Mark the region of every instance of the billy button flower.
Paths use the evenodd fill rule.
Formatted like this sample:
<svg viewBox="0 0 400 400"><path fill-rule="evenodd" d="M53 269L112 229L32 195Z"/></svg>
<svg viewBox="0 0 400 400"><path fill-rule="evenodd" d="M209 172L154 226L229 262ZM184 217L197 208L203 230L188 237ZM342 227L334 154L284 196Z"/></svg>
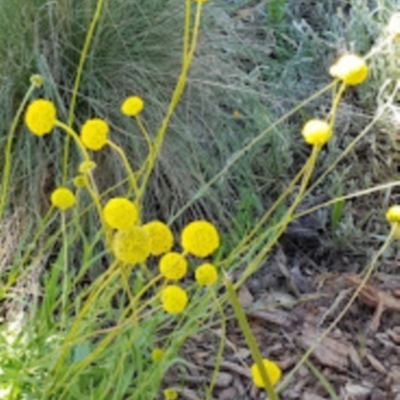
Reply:
<svg viewBox="0 0 400 400"><path fill-rule="evenodd" d="M76 200L75 196L72 191L67 188L63 187L59 187L52 192L50 200L52 205L62 210L65 210L75 205L76 201Z"/></svg>
<svg viewBox="0 0 400 400"><path fill-rule="evenodd" d="M125 230L133 226L137 222L138 218L138 211L136 205L132 202L125 198L120 197L116 197L109 200L106 204L103 209L103 216L106 223L112 228L119 230ZM147 237L149 236L145 230Z"/></svg>
<svg viewBox="0 0 400 400"><path fill-rule="evenodd" d="M220 241L218 232L214 225L207 221L203 220L198 220L190 223L182 230L181 237L181 247L187 252L195 256L202 258L209 256L211 254L219 247Z"/></svg>
<svg viewBox="0 0 400 400"><path fill-rule="evenodd" d="M142 99L140 97L136 96L128 96L123 102L120 109L121 111L124 115L133 117L137 115L141 112L144 107L144 103Z"/></svg>
<svg viewBox="0 0 400 400"><path fill-rule="evenodd" d="M168 388L163 391L164 399L167 400L176 400L178 398L178 394L177 394L176 390L175 390L171 388Z"/></svg>
<svg viewBox="0 0 400 400"><path fill-rule="evenodd" d="M84 176L82 175L78 175L73 178L73 184L75 188L80 189L86 186L86 180Z"/></svg>
<svg viewBox="0 0 400 400"><path fill-rule="evenodd" d="M56 122L56 108L52 102L44 99L37 99L30 103L27 108L24 116L24 120L25 124L32 134L38 136L42 136L51 132Z"/></svg>
<svg viewBox="0 0 400 400"><path fill-rule="evenodd" d="M186 291L179 287L174 285L170 285L161 290L161 301L163 309L168 313L172 314L176 314L182 312L185 308L187 304L188 300L188 295L187 297Z"/></svg>
<svg viewBox="0 0 400 400"><path fill-rule="evenodd" d="M85 122L81 128L80 137L82 142L86 148L95 151L99 151L107 144L109 128L107 123L104 120L97 118L93 119L90 119Z"/></svg>
<svg viewBox="0 0 400 400"><path fill-rule="evenodd" d="M152 350L151 357L154 363L155 362L161 362L164 356L164 353L162 349L158 348L155 348Z"/></svg>
<svg viewBox="0 0 400 400"><path fill-rule="evenodd" d="M280 369L278 365L272 361L267 359L263 359L263 364L264 368L272 386L275 386L280 379L282 374ZM260 388L265 388L264 383L262 379L260 371L256 363L254 363L251 368L251 374L253 381L254 385Z"/></svg>
<svg viewBox="0 0 400 400"><path fill-rule="evenodd" d="M316 119L310 119L304 126L302 130L302 135L307 144L319 146L323 146L324 144L328 142L332 135L332 131L330 126L327 121Z"/></svg>
<svg viewBox="0 0 400 400"><path fill-rule="evenodd" d="M209 286L213 284L216 280L218 276L217 271L217 270L214 265L207 263L200 265L195 271L195 279L199 286Z"/></svg>
<svg viewBox="0 0 400 400"><path fill-rule="evenodd" d="M342 81L347 85L355 86L363 82L367 78L368 74L368 68L366 63L363 58L357 55L353 54L346 54L341 56L335 64L333 64L329 70L331 76L338 79Z"/></svg>
<svg viewBox="0 0 400 400"><path fill-rule="evenodd" d="M149 222L142 226L148 233L150 237L151 244L151 248L150 253L155 256L159 256L170 251L173 245L173 235L170 229L167 225L160 221L154 221Z"/></svg>
<svg viewBox="0 0 400 400"><path fill-rule="evenodd" d="M87 174L95 168L96 168L97 164L93 161L91 160L87 160L80 163L80 164L78 168L78 172L82 174Z"/></svg>
<svg viewBox="0 0 400 400"><path fill-rule="evenodd" d="M390 225L391 225L394 230L393 237L396 239L400 239L400 205L394 205L389 208L386 213L386 219Z"/></svg>
<svg viewBox="0 0 400 400"><path fill-rule="evenodd" d="M185 275L187 271L187 261L183 255L175 252L169 252L161 257L159 264L159 268L161 275L170 280L178 280L182 279Z"/></svg>
<svg viewBox="0 0 400 400"><path fill-rule="evenodd" d="M112 242L112 249L115 256L118 260L128 264L138 264L144 262L150 254L150 240L147 232L142 227L136 226L129 228L131 229L116 232Z"/></svg>

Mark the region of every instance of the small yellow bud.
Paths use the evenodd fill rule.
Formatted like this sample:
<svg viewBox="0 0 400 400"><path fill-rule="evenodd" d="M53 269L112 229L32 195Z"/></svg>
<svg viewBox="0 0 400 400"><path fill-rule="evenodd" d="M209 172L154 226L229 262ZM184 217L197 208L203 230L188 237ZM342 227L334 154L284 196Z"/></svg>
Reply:
<svg viewBox="0 0 400 400"><path fill-rule="evenodd" d="M93 170L96 166L96 164L94 161L90 160L86 160L81 163L78 168L78 172L82 174L86 174Z"/></svg>
<svg viewBox="0 0 400 400"><path fill-rule="evenodd" d="M263 364L264 368L272 386L275 386L280 379L282 374L280 369L278 365L272 361L267 359L263 359ZM264 383L262 379L261 374L256 363L254 363L251 368L251 373L253 380L254 385L260 388L265 388Z"/></svg>
<svg viewBox="0 0 400 400"><path fill-rule="evenodd" d="M59 187L52 192L51 197L51 202L53 206L58 208L62 210L65 210L75 205L76 201L75 196L72 191L67 188L63 187Z"/></svg>
<svg viewBox="0 0 400 400"><path fill-rule="evenodd" d="M32 85L34 85L39 88L43 85L43 79L41 75L37 74L30 76L30 81Z"/></svg>
<svg viewBox="0 0 400 400"><path fill-rule="evenodd" d="M126 98L123 102L121 106L121 111L124 115L128 116L132 116L132 117L137 115L141 112L144 107L144 103L142 99L140 97L136 96L131 96Z"/></svg>
<svg viewBox="0 0 400 400"><path fill-rule="evenodd" d="M73 178L73 185L78 189L85 187L86 183L85 178L83 175L79 175Z"/></svg>
<svg viewBox="0 0 400 400"><path fill-rule="evenodd" d="M355 86L363 82L367 78L368 72L368 68L366 63L363 58L357 55L353 54L346 54L341 56L337 62L333 65L331 67L329 71L330 75L333 77L343 81L347 85Z"/></svg>
<svg viewBox="0 0 400 400"><path fill-rule="evenodd" d="M313 145L317 145L321 146L325 144L329 140L332 135L332 131L329 125L326 121L317 119L310 119L304 126L302 130L302 134L307 144Z"/></svg>

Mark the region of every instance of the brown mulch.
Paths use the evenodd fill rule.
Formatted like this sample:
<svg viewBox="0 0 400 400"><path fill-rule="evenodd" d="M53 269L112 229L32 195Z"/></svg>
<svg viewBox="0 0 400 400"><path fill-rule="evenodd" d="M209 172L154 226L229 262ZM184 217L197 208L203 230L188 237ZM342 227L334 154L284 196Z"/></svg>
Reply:
<svg viewBox="0 0 400 400"><path fill-rule="evenodd" d="M279 394L281 400L322 400L331 398L314 372L319 371L330 384L340 400L400 400L400 286L399 263L392 266L393 273L387 274L376 272L361 292L357 300L332 332L320 342L310 358L310 363L299 368L289 383ZM312 346L343 308L360 282L360 277L353 273L338 272L334 273L321 273L305 276L298 266L289 270L284 256L278 252L274 260L284 284L260 288L261 272L247 281L237 294L245 310L252 330L264 357L275 360L283 371L283 378L290 372L307 349ZM223 356L211 398L217 400L254 400L265 399L265 394L253 386L249 374L249 367L252 363L251 357L239 328L230 309L227 309L227 325ZM179 392L179 399L197 400L204 399L215 367L215 357L220 341L220 328L217 323L215 328L206 331L187 341L182 350L182 355L191 367L184 367L166 376L166 384Z"/></svg>

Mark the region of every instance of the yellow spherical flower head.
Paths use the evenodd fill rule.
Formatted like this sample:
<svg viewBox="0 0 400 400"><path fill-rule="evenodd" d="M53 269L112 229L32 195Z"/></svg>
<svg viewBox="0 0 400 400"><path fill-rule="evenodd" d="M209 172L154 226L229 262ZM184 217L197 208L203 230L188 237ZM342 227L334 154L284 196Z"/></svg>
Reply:
<svg viewBox="0 0 400 400"><path fill-rule="evenodd" d="M132 202L125 198L120 197L116 197L109 200L106 204L103 209L103 216L106 223L112 228L119 230L125 230L132 227L136 223L138 219L138 211L136 205ZM147 231L146 233L147 237L148 235Z"/></svg>
<svg viewBox="0 0 400 400"><path fill-rule="evenodd" d="M142 99L140 97L136 96L131 96L126 98L123 102L121 106L121 111L124 115L129 116L135 116L141 112L144 107L144 103Z"/></svg>
<svg viewBox="0 0 400 400"><path fill-rule="evenodd" d="M353 54L346 54L341 56L337 62L330 68L329 72L332 77L342 80L345 84L353 86L357 85L361 83L367 78L368 72L368 68L366 63L363 58L357 55Z"/></svg>
<svg viewBox="0 0 400 400"><path fill-rule="evenodd" d="M116 232L113 239L112 246L113 253L118 260L128 264L136 264L144 262L148 257L150 253L150 239L146 231L142 227L136 226L130 227L130 229Z"/></svg>
<svg viewBox="0 0 400 400"><path fill-rule="evenodd" d="M399 223L400 221L400 205L394 205L389 208L386 213L386 220L390 223Z"/></svg>
<svg viewBox="0 0 400 400"><path fill-rule="evenodd" d="M107 143L109 129L108 125L104 120L97 118L87 120L81 128L80 136L81 140L85 147L89 149L94 151L98 151L102 149Z"/></svg>
<svg viewBox="0 0 400 400"><path fill-rule="evenodd" d="M267 359L263 359L263 365L272 386L275 386L280 379L282 374L279 366L275 363ZM261 374L257 365L254 363L251 368L251 373L254 385L260 388L265 388L264 383L261 377Z"/></svg>
<svg viewBox="0 0 400 400"><path fill-rule="evenodd" d="M326 121L317 119L311 119L303 126L302 133L303 137L307 144L314 145L322 146L330 139L332 135L332 131L329 125Z"/></svg>
<svg viewBox="0 0 400 400"><path fill-rule="evenodd" d="M31 84L37 87L41 87L43 84L43 79L41 75L37 74L30 76L30 80Z"/></svg>
<svg viewBox="0 0 400 400"><path fill-rule="evenodd" d="M200 265L195 271L195 278L198 285L203 286L207 286L211 285L216 281L217 277L218 276L217 271L214 265L207 263Z"/></svg>
<svg viewBox="0 0 400 400"><path fill-rule="evenodd" d="M162 349L158 348L155 348L152 350L151 357L154 363L155 362L159 362L163 359L164 353Z"/></svg>
<svg viewBox="0 0 400 400"><path fill-rule="evenodd" d="M24 118L25 124L32 134L38 136L42 136L46 134L50 133L54 126L56 121L56 111L55 107L53 103L47 100L43 99L37 99L28 105Z"/></svg>
<svg viewBox="0 0 400 400"><path fill-rule="evenodd" d="M59 187L52 192L51 197L51 204L56 207L62 210L65 210L71 207L76 203L76 199L75 196L72 191L67 188L63 187Z"/></svg>
<svg viewBox="0 0 400 400"><path fill-rule="evenodd" d="M390 207L386 213L386 219L394 228L393 237L396 239L400 239L400 205L395 205L391 207Z"/></svg>
<svg viewBox="0 0 400 400"><path fill-rule="evenodd" d="M73 178L73 185L76 187L74 188L80 189L84 187L85 187L86 183L85 177L83 175L79 175Z"/></svg>
<svg viewBox="0 0 400 400"><path fill-rule="evenodd" d="M170 388L168 388L163 391L164 397L165 400L176 400L178 398L178 394L177 393L174 389Z"/></svg>
<svg viewBox="0 0 400 400"><path fill-rule="evenodd" d="M195 256L203 258L208 256L214 252L219 247L220 241L218 232L214 225L207 221L203 220L198 220L190 223L184 228L181 234L181 247L187 252Z"/></svg>
<svg viewBox="0 0 400 400"><path fill-rule="evenodd" d="M148 233L150 237L151 243L151 255L158 256L165 253L170 251L173 245L173 235L170 229L167 225L160 221L152 221L142 226Z"/></svg>
<svg viewBox="0 0 400 400"><path fill-rule="evenodd" d="M78 172L82 174L86 174L93 170L97 166L95 162L91 160L86 160L81 163L78 168Z"/></svg>
<svg viewBox="0 0 400 400"><path fill-rule="evenodd" d="M159 264L159 268L161 275L170 280L178 280L182 279L185 275L187 271L187 261L183 255L175 252L169 252L161 257Z"/></svg>
<svg viewBox="0 0 400 400"><path fill-rule="evenodd" d="M188 301L188 297L185 291L181 288L177 286L173 285L169 285L162 289L161 296L161 301L163 309L168 313L173 314L179 313L183 311L186 306Z"/></svg>

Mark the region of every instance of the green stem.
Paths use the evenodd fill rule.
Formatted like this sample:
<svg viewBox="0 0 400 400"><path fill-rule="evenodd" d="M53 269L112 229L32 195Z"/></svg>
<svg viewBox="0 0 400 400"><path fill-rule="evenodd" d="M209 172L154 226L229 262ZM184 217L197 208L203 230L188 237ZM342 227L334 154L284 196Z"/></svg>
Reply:
<svg viewBox="0 0 400 400"><path fill-rule="evenodd" d="M5 156L2 183L0 203L0 221L3 215L8 189L9 183L9 179L11 167L11 159L12 155L11 153L13 137L17 127L19 120L27 102L33 91L37 85L31 84L22 101L20 104L11 124L9 132L5 149Z"/></svg>
<svg viewBox="0 0 400 400"><path fill-rule="evenodd" d="M98 0L97 2L95 11L90 25L85 39L84 45L82 49L72 92L67 124L70 127L72 127L74 120L74 113L76 105L76 100L79 87L81 80L83 69L84 63L86 59L88 51L93 35L96 25L100 16L103 4L103 0ZM63 165L62 183L65 184L67 178L68 170L69 148L70 140L67 136L64 146Z"/></svg>
<svg viewBox="0 0 400 400"><path fill-rule="evenodd" d="M232 307L237 320L240 326L242 332L244 336L248 347L254 360L256 363L261 375L264 385L267 394L270 400L278 400L278 396L273 388L268 375L264 367L263 362L262 356L260 352L253 334L247 320L245 315L241 307L235 291L232 284L230 278L226 277L224 281L227 292L228 298Z"/></svg>
<svg viewBox="0 0 400 400"><path fill-rule="evenodd" d="M189 26L188 22L190 19L190 4L191 0L185 0L185 17L183 53L183 59L181 72L165 116L158 131L154 141L153 152L149 158L149 162L139 189L139 198L142 196L147 184L147 182L153 169L166 132L171 117L182 95L186 82L188 71L196 46L200 22L202 3L197 3L197 6L193 31L191 44L188 48L189 40Z"/></svg>

